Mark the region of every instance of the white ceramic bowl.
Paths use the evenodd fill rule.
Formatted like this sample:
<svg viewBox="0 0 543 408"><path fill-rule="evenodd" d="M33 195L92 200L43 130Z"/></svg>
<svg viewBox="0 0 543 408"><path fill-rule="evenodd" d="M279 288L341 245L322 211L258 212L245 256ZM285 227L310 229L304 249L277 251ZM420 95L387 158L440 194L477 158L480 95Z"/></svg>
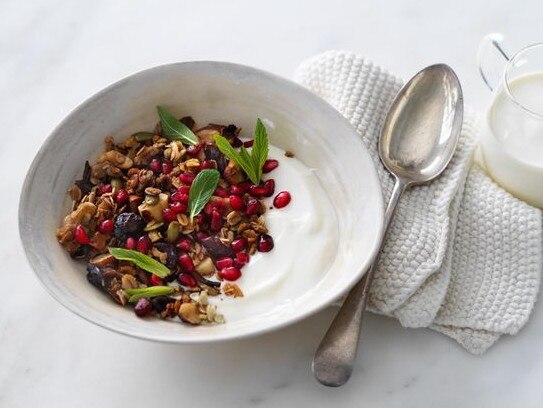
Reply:
<svg viewBox="0 0 543 408"><path fill-rule="evenodd" d="M297 321L335 301L359 280L376 254L382 230L383 204L379 182L371 160L358 135L345 119L328 104L297 84L260 70L240 65L218 62L188 62L155 67L128 77L103 90L80 105L56 128L43 145L30 167L23 187L19 211L20 234L29 262L41 281L54 298L76 314L100 326L125 334L145 339L179 343L191 343L224 340L259 334ZM103 137L108 134L120 138L142 129L152 129L156 121L156 105L165 105L181 116L189 113L200 123L234 123L246 129L253 129L256 117L267 118L276 125L269 130L270 142L284 149L295 151L296 157L309 167L316 169L316 174L332 203L338 220L338 253L320 282L310 282L300 290L300 295L265 315L219 325L191 327L157 319L138 319L130 308L120 308L86 281L84 264L71 259L55 239L55 231L69 207L66 190L80 176L85 160L96 158L103 148Z"/></svg>

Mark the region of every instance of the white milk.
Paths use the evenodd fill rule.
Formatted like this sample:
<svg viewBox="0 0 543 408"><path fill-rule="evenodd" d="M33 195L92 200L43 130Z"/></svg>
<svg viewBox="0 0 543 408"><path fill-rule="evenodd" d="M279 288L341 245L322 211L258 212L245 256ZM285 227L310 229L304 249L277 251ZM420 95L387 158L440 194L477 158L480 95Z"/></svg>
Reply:
<svg viewBox="0 0 543 408"><path fill-rule="evenodd" d="M543 116L543 72L539 72L519 77L509 82L510 92L518 104L509 97L503 89L497 94L489 111L487 119L487 129L482 138L482 148L484 163L489 173L497 182L514 195L537 207L543 207L543 117L529 113L526 108ZM523 105L524 109L517 104Z"/></svg>

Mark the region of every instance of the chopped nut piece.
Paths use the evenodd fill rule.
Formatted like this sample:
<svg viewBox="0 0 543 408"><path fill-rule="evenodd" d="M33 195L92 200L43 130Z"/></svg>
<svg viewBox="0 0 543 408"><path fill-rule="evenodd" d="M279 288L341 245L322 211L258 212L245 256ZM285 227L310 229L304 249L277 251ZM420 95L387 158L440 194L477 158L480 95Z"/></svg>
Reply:
<svg viewBox="0 0 543 408"><path fill-rule="evenodd" d="M145 202L141 204L138 208L139 212L145 220L154 220L160 222L162 221L162 212L168 205L168 195L164 193L160 193L158 196L159 200L154 205L150 205Z"/></svg>
<svg viewBox="0 0 543 408"><path fill-rule="evenodd" d="M135 289L139 287L139 286L134 276L133 276L129 274L124 274L126 275L123 275L121 280L122 282L122 288L125 289Z"/></svg>
<svg viewBox="0 0 543 408"><path fill-rule="evenodd" d="M227 222L231 227L240 223L242 218L240 213L237 211L233 211L229 213L226 218Z"/></svg>
<svg viewBox="0 0 543 408"><path fill-rule="evenodd" d="M284 155L289 158L291 158L295 156L293 152L287 150Z"/></svg>
<svg viewBox="0 0 543 408"><path fill-rule="evenodd" d="M160 196L158 195L162 192L160 189L153 187L146 187L144 191L145 193L146 194L150 196Z"/></svg>
<svg viewBox="0 0 543 408"><path fill-rule="evenodd" d="M213 262L210 257L204 257L198 264L195 269L199 274L203 276L207 276L212 275L215 271L215 266ZM201 253L202 258L205 255L201 252L197 255L198 257Z"/></svg>
<svg viewBox="0 0 543 408"><path fill-rule="evenodd" d="M182 320L191 324L197 325L201 323L201 319L197 303L184 303L180 306L178 314Z"/></svg>
<svg viewBox="0 0 543 408"><path fill-rule="evenodd" d="M242 297L244 296L242 291L237 284L231 282L227 282L223 284L223 291L225 295L230 296L235 298L238 297Z"/></svg>

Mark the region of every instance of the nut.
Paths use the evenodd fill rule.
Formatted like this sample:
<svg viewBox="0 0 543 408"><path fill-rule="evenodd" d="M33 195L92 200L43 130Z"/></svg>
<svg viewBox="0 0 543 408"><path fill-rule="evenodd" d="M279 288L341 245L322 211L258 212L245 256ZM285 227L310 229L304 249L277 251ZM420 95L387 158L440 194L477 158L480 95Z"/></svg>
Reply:
<svg viewBox="0 0 543 408"><path fill-rule="evenodd" d="M181 319L186 322L192 324L197 325L201 323L201 319L197 303L184 303L180 305L178 314Z"/></svg>
<svg viewBox="0 0 543 408"><path fill-rule="evenodd" d="M162 223L162 212L168 205L168 195L164 193L160 193L158 196L158 200L155 204L151 205L145 202L138 206L138 210L142 216L146 220L154 220Z"/></svg>
<svg viewBox="0 0 543 408"><path fill-rule="evenodd" d="M226 218L227 222L231 227L240 223L242 218L240 213L237 211L231 211L227 216Z"/></svg>
<svg viewBox="0 0 543 408"><path fill-rule="evenodd" d="M137 289L138 287L139 286L135 277L129 274L125 274L124 276L123 274L121 281L123 290L124 289Z"/></svg>
<svg viewBox="0 0 543 408"><path fill-rule="evenodd" d="M133 166L133 162L130 158L115 150L109 150L101 155L98 159L96 163L108 163L112 165L121 169L128 169Z"/></svg>
<svg viewBox="0 0 543 408"><path fill-rule="evenodd" d="M230 296L235 298L244 296L243 293L237 284L230 282L225 282L223 286L223 291L225 295Z"/></svg>
<svg viewBox="0 0 543 408"><path fill-rule="evenodd" d="M115 258L110 254L101 254L89 260L89 264L90 263L99 267L100 268L110 267L114 265L116 262Z"/></svg>
<svg viewBox="0 0 543 408"><path fill-rule="evenodd" d="M210 257L207 257L202 260L201 261L195 268L198 273L203 276L207 276L212 275L215 271L215 266L213 262Z"/></svg>
<svg viewBox="0 0 543 408"><path fill-rule="evenodd" d="M198 168L199 168L200 164L200 162L198 159L194 158L188 160L184 162L186 169L188 169L189 171L193 171Z"/></svg>
<svg viewBox="0 0 543 408"><path fill-rule="evenodd" d="M151 196L157 197L162 192L160 189L153 187L146 187L144 191L146 195Z"/></svg>
<svg viewBox="0 0 543 408"><path fill-rule="evenodd" d="M151 231L155 230L163 226L165 224L162 222L157 222L159 221L152 220L145 226L144 231L148 232Z"/></svg>

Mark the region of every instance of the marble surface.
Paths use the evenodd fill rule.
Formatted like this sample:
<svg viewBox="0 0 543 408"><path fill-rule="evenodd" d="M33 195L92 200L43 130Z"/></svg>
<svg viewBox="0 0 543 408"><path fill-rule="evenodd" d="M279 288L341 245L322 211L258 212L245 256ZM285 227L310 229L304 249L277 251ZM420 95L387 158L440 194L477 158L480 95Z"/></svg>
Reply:
<svg viewBox="0 0 543 408"><path fill-rule="evenodd" d="M198 59L228 60L252 65L289 77L301 59L334 47L357 51L406 78L427 63L446 62L456 69L464 86L467 104L482 111L490 97L476 74L475 54L479 38L492 30L510 34L516 45L543 40L540 29L543 4L539 0L514 4L511 0L496 0L489 9L484 3L462 0L451 2L391 0L385 3L377 1L312 2L313 7L285 0L269 2L231 0L227 2L133 1L31 1L5 0L0 3L0 129L0 158L4 171L0 179L3 207L0 213L2 284L0 307L0 407L70 407L209 406L240 407L253 406L484 407L540 407L543 403L543 305L538 303L531 320L518 336L503 339L482 357L470 356L450 339L428 330L405 330L392 320L368 314L355 374L348 385L340 389L327 389L316 384L309 369L312 354L335 311L329 309L287 329L259 337L230 343L184 347L151 343L123 337L89 324L61 307L41 288L24 258L15 223L21 182L32 157L54 126L78 103L106 85L130 73L161 63Z"/></svg>

